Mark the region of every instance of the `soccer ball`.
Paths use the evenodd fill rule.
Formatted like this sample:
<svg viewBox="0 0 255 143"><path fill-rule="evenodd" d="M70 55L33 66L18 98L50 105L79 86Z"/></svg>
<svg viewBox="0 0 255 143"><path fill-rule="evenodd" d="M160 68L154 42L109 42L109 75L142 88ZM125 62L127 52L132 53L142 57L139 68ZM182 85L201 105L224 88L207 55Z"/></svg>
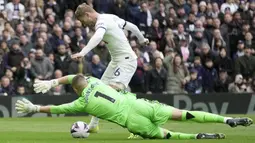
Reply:
<svg viewBox="0 0 255 143"><path fill-rule="evenodd" d="M72 126L70 131L73 138L87 138L89 136L89 132L88 132L89 130L88 125L84 122L80 121L76 121L78 122L75 122Z"/></svg>

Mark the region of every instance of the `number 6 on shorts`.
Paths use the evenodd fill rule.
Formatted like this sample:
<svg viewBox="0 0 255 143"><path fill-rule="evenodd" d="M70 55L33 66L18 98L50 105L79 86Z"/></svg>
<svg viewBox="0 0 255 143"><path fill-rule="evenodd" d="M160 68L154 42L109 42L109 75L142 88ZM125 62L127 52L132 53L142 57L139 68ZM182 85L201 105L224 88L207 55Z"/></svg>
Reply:
<svg viewBox="0 0 255 143"><path fill-rule="evenodd" d="M117 68L114 73L115 76L119 76L120 74L120 70L119 72L120 68Z"/></svg>

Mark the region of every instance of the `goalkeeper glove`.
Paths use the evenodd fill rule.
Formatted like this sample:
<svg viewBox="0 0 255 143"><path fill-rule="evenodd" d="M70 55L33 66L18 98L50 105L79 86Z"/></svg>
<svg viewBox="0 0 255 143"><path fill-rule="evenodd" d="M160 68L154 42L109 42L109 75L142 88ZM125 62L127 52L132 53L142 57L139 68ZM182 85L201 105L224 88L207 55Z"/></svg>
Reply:
<svg viewBox="0 0 255 143"><path fill-rule="evenodd" d="M53 79L55 80L47 80L43 81L39 80L36 80L33 86L34 86L34 90L36 93L40 93L40 92L44 94L45 93L49 91L52 87L55 87L59 85L59 83L57 79Z"/></svg>
<svg viewBox="0 0 255 143"><path fill-rule="evenodd" d="M40 107L39 105L35 105L33 104L28 100L24 98L22 100L18 100L15 105L15 109L16 109L18 113L31 113L38 112L40 111Z"/></svg>

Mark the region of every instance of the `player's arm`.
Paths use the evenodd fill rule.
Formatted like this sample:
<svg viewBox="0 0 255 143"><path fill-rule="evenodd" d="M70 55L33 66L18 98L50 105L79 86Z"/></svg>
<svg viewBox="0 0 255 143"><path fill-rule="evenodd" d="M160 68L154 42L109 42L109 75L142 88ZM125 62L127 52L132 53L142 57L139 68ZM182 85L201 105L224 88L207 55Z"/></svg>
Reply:
<svg viewBox="0 0 255 143"><path fill-rule="evenodd" d="M72 55L72 57L73 59L83 57L94 48L102 41L107 28L105 23L102 21L103 22L98 22L96 26L96 30L94 34L91 38L88 43L79 53Z"/></svg>
<svg viewBox="0 0 255 143"><path fill-rule="evenodd" d="M70 103L68 103L56 106L55 105L45 106L35 105L28 100L24 98L22 100L18 100L15 106L15 107L19 114L20 113L33 113L37 112L44 113L61 114L66 113L77 113L82 112L85 106L84 101L83 103L82 98L80 98Z"/></svg>
<svg viewBox="0 0 255 143"><path fill-rule="evenodd" d="M74 75L67 75L69 76L65 76L57 79L47 80L36 80L33 86L34 86L34 91L37 93L45 93L47 92L52 88L62 84L71 84L73 79L76 76Z"/></svg>
<svg viewBox="0 0 255 143"><path fill-rule="evenodd" d="M120 28L130 31L138 38L140 44L148 44L149 40L148 42L148 39L146 39L136 25L133 24L120 18L118 18L117 23L119 24Z"/></svg>

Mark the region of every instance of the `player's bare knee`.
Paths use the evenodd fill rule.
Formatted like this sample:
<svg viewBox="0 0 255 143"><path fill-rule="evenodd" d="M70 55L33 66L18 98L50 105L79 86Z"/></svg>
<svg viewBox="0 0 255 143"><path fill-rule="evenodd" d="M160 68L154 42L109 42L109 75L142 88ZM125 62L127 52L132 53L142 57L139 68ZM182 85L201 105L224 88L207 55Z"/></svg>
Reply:
<svg viewBox="0 0 255 143"><path fill-rule="evenodd" d="M178 109L174 109L172 115L172 120L182 120L182 110Z"/></svg>
<svg viewBox="0 0 255 143"><path fill-rule="evenodd" d="M194 114L193 116L192 113L186 110L174 109L173 112L172 119L175 120L189 120L195 118Z"/></svg>

